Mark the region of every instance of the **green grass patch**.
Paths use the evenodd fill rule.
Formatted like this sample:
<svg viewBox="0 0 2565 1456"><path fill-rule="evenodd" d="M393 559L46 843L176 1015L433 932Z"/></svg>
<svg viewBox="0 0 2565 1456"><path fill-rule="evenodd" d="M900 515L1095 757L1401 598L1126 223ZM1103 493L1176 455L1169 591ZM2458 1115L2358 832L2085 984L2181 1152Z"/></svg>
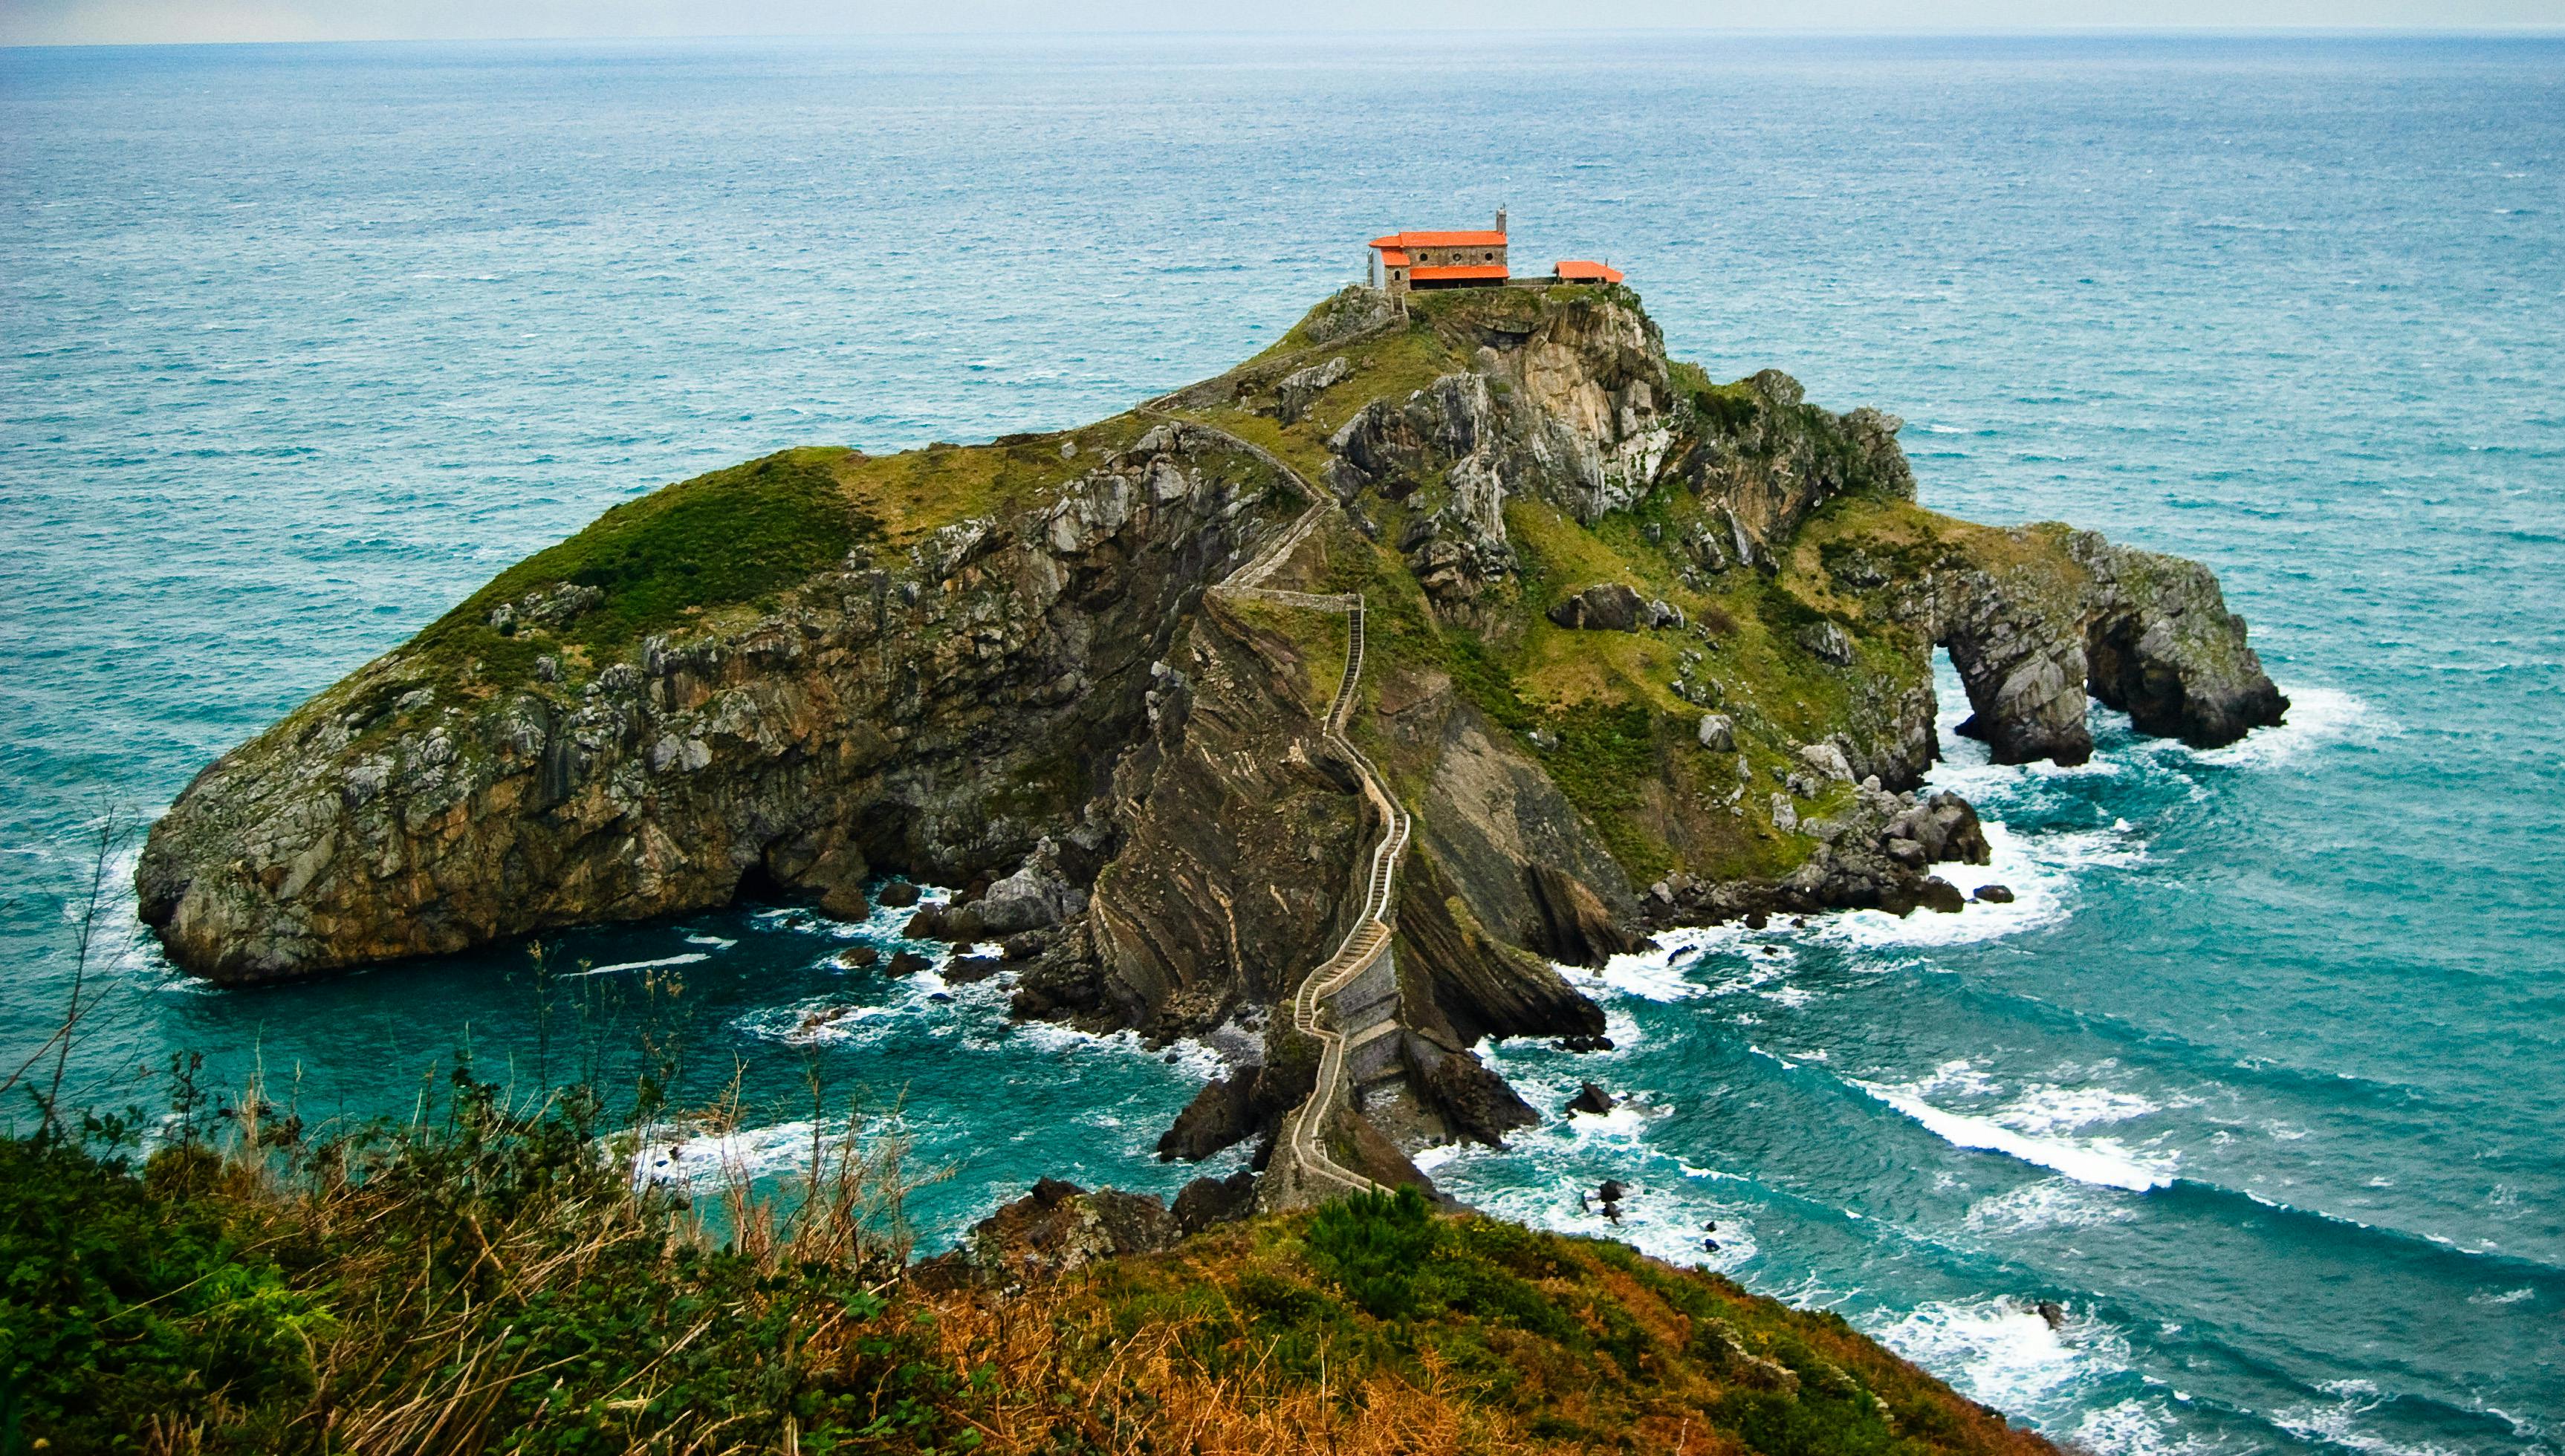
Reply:
<svg viewBox="0 0 2565 1456"><path fill-rule="evenodd" d="M505 685L528 681L538 655L576 647L597 666L621 658L648 634L682 629L726 607L771 605L782 592L842 559L856 542L882 538L882 522L851 500L838 475L848 451L802 448L685 481L613 508L581 532L512 566L420 634L403 655L458 682L467 664L478 663L472 681ZM600 589L603 598L553 630L533 620L525 601L567 586ZM521 613L513 631L494 627L489 618L503 604Z"/></svg>

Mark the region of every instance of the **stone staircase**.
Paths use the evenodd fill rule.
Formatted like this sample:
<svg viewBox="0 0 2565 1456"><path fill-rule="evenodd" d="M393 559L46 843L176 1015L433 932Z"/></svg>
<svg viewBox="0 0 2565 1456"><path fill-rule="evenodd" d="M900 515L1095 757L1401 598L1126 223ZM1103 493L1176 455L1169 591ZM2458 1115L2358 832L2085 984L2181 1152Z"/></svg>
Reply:
<svg viewBox="0 0 2565 1456"><path fill-rule="evenodd" d="M1365 797L1386 828L1369 857L1358 915L1333 954L1305 974L1291 1000L1292 1025L1320 1046L1318 1077L1310 1097L1284 1119L1277 1148L1283 1164L1268 1169L1283 1188L1317 1197L1383 1189L1371 1180L1338 1164L1326 1151L1323 1134L1333 1112L1347 1104L1354 1083L1377 1073L1382 1048L1394 1060L1400 1028L1390 915L1396 871L1408 845L1412 822L1376 768L1346 734L1357 700L1365 652L1365 600L1360 594L1326 595L1267 588L1263 584L1337 508L1331 495L1316 489L1285 463L1262 448L1214 427L1187 420L1182 427L1204 431L1257 456L1295 483L1314 504L1285 531L1212 590L1228 596L1346 615L1349 647L1339 686L1322 725L1325 738L1355 769ZM1349 1057L1359 1056L1359 1072L1349 1072Z"/></svg>

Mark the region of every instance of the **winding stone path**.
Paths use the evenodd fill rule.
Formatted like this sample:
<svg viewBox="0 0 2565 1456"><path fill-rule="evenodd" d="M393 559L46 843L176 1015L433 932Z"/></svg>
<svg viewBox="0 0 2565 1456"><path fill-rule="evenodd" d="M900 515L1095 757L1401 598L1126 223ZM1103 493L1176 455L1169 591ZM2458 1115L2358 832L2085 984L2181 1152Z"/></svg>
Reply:
<svg viewBox="0 0 2565 1456"><path fill-rule="evenodd" d="M1228 596L1346 615L1348 623L1347 657L1338 688L1323 723L1324 737L1355 769L1365 795L1386 827L1369 859L1358 916L1335 952L1304 975L1290 1003L1294 1028L1319 1044L1321 1052L1316 1084L1308 1098L1283 1120L1279 1149L1288 1165L1269 1169L1269 1177L1281 1173L1285 1187L1337 1193L1384 1191L1377 1183L1338 1164L1326 1151L1323 1133L1333 1111L1346 1101L1345 1034L1332 1023L1328 999L1352 983L1388 953L1394 936L1390 916L1396 870L1408 844L1412 823L1381 775L1346 733L1358 694L1365 652L1365 599L1359 594L1315 594L1267 588L1263 584L1338 507L1332 494L1317 489L1273 453L1214 426L1184 420L1181 427L1203 431L1250 453L1293 482L1313 504L1293 524L1212 590ZM1394 1019L1363 1030L1366 1037L1396 1026Z"/></svg>

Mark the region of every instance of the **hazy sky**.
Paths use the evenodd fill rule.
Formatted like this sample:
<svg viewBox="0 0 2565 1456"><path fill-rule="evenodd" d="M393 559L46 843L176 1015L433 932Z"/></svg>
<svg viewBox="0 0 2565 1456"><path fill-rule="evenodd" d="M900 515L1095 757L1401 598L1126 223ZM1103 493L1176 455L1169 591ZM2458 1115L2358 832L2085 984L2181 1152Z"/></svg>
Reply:
<svg viewBox="0 0 2565 1456"><path fill-rule="evenodd" d="M1291 4L1251 5L1200 0L943 0L930 4L876 0L0 0L0 44L828 34L908 32L1287 30L1604 27L1834 31L2009 31L2091 27L2156 29L2348 28L2565 28L2565 0L1291 0Z"/></svg>

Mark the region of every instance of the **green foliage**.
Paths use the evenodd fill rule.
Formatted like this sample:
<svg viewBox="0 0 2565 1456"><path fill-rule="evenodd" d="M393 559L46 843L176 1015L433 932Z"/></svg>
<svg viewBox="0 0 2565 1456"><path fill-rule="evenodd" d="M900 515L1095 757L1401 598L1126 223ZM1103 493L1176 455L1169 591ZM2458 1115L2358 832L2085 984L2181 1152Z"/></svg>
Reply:
<svg viewBox="0 0 2565 1456"><path fill-rule="evenodd" d="M650 633L680 628L694 618L735 605L771 603L777 593L841 560L857 540L878 538L883 527L853 505L836 474L848 451L799 448L673 485L613 508L578 534L511 567L419 635L410 655L453 668L477 658L485 682L524 682L536 657L565 645L582 649L598 666L616 658ZM521 608L528 594L554 591L564 584L601 589L604 599L550 633L530 622L503 632L488 620L503 603Z"/></svg>
<svg viewBox="0 0 2565 1456"><path fill-rule="evenodd" d="M1378 1319L1406 1319L1417 1313L1420 1301L1416 1277L1439 1246L1439 1230L1421 1194L1413 1186L1402 1186L1393 1193L1361 1193L1322 1208L1311 1223L1305 1240L1316 1264L1339 1282L1356 1304Z"/></svg>
<svg viewBox="0 0 2565 1456"><path fill-rule="evenodd" d="M304 1146L291 1132L252 1137L227 1156L184 1133L137 1170L122 1150L44 1138L0 1140L0 1374L15 1393L16 1430L0 1430L0 1450L41 1437L54 1452L128 1450L153 1425L194 1430L205 1452L317 1452L343 1448L328 1431L435 1418L455 1425L439 1448L554 1453L634 1449L722 1427L771 1444L790 1426L808 1450L934 1445L963 1431L948 1411L955 1380L926 1361L920 1330L882 1296L883 1264L859 1245L814 1259L787 1242L723 1243L708 1239L682 1197L632 1185L620 1159L602 1152L599 1100L578 1089L531 1109L513 1109L464 1067L434 1116ZM271 1110L245 1104L227 1115L237 1132ZM730 1220L751 1227L755 1209L740 1205Z"/></svg>
<svg viewBox="0 0 2565 1456"><path fill-rule="evenodd" d="M13 1390L25 1432L49 1437L56 1451L108 1450L154 1415L187 1410L217 1399L263 1413L304 1400L315 1386L310 1352L336 1322L318 1297L293 1287L274 1253L256 1247L261 1229L217 1200L187 1197L182 1190L202 1177L187 1149L164 1149L139 1176L123 1154L99 1155L59 1140L0 1140L0 1375ZM240 1449L254 1449L281 1436L280 1422L269 1413L245 1423ZM16 1450L18 1432L0 1432L0 1442Z"/></svg>

